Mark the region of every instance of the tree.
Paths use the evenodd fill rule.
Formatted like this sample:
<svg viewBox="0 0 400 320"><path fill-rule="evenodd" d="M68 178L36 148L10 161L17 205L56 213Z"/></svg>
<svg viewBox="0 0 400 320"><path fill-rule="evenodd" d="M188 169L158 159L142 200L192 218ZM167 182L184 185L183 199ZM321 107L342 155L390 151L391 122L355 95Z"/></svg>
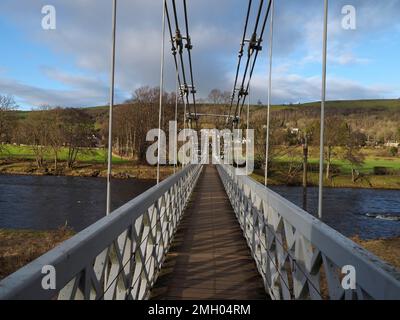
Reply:
<svg viewBox="0 0 400 320"><path fill-rule="evenodd" d="M231 93L227 91L222 92L222 91L218 89L214 89L212 90L211 90L208 96L208 102L214 104L227 104L230 102L231 98Z"/></svg>
<svg viewBox="0 0 400 320"><path fill-rule="evenodd" d="M58 169L58 157L63 145L63 141L62 132L63 125L61 117L62 112L64 111L60 108L53 109L49 108L48 113L48 118L50 121L49 127L50 133L48 142L53 154L55 171L59 170Z"/></svg>
<svg viewBox="0 0 400 320"><path fill-rule="evenodd" d="M115 109L114 116L113 145L113 149L118 155L132 159L137 159L144 162L149 142L146 141L147 132L151 129L158 128L159 102L160 89L158 87L152 88L147 86L139 88L132 94L132 98L123 105ZM176 95L175 92L171 93L163 92L163 104L161 128L166 131L170 120L174 120ZM107 132L107 125L104 125L104 131ZM183 117L183 115L180 111L178 116ZM182 118L178 121L182 124Z"/></svg>
<svg viewBox="0 0 400 320"><path fill-rule="evenodd" d="M362 134L357 131L353 131L350 125L346 124L346 133L344 137L344 148L343 159L350 163L352 176L352 182L354 183L359 175L358 172L356 175L356 170L363 165L365 158L361 150L361 146L365 145L366 136Z"/></svg>
<svg viewBox="0 0 400 320"><path fill-rule="evenodd" d="M308 176L308 172L309 150L309 146L312 142L315 135L316 129L315 123L306 123L300 131L300 137L302 146L303 156L303 161L302 165L303 173L302 181L303 191L303 209L307 211L307 198Z"/></svg>
<svg viewBox="0 0 400 320"><path fill-rule="evenodd" d="M334 116L330 116L325 119L324 149L326 164L326 179L331 179L331 167L334 157L338 156L337 151L337 147L340 147L344 145L346 134L347 136L347 126L346 122L342 119L338 117ZM317 145L319 145L320 139L319 133L318 135L316 131L314 142ZM317 127L321 126L318 120L316 123Z"/></svg>
<svg viewBox="0 0 400 320"><path fill-rule="evenodd" d="M39 110L31 111L23 123L21 133L24 140L27 144L29 144L35 156L36 164L39 169L45 167L45 156L49 148L50 137L51 133L51 125L52 123L46 106L42 106Z"/></svg>
<svg viewBox="0 0 400 320"><path fill-rule="evenodd" d="M87 151L87 148L93 147L95 144L94 136L95 138L94 120L84 110L73 108L59 109L59 121L61 122L60 135L60 139L62 139L64 146L68 149L67 156L67 167L72 168L76 162L78 154Z"/></svg>
<svg viewBox="0 0 400 320"><path fill-rule="evenodd" d="M13 129L15 128L16 118L14 111L19 107L14 100L13 96L7 95L0 95L0 152L2 147L1 144L4 143L10 143L12 136Z"/></svg>
<svg viewBox="0 0 400 320"><path fill-rule="evenodd" d="M222 93L219 89L212 89L209 94L208 97L208 101L211 103L215 104L219 104L221 103Z"/></svg>

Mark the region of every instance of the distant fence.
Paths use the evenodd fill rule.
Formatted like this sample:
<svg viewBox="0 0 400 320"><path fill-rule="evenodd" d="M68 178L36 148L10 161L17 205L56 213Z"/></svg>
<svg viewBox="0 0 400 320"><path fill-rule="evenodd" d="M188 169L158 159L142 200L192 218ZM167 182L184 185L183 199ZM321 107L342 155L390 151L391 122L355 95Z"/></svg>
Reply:
<svg viewBox="0 0 400 320"><path fill-rule="evenodd" d="M264 284L272 299L400 299L400 273L392 267L300 208L259 183L246 176L235 176L232 166L218 165L218 170L230 200L260 273L264 280ZM355 271L354 275L355 289L342 286L343 275L342 268L346 266L350 266Z"/></svg>
<svg viewBox="0 0 400 320"><path fill-rule="evenodd" d="M202 169L201 165L190 165L181 171L165 180L142 194L60 245L37 259L0 282L0 299L146 299L156 279L188 200ZM44 266L54 267L56 278L56 290L44 290L42 283L45 276L41 271Z"/></svg>

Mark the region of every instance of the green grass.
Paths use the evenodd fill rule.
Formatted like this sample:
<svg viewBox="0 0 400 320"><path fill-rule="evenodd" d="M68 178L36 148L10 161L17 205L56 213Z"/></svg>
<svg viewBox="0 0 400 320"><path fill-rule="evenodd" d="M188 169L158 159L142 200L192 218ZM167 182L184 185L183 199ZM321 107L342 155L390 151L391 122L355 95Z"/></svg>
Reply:
<svg viewBox="0 0 400 320"><path fill-rule="evenodd" d="M385 167L396 171L400 171L400 155L396 156L390 156L386 149L363 148L361 151L365 158L363 164L358 170L362 173L366 174L370 174L374 172L374 167ZM280 163L286 163L294 161L299 164L303 163L302 162L302 149L299 147L294 150L294 156L287 156L287 155L278 157L274 160ZM332 158L332 165L337 166L340 170L342 174L351 174L351 164L347 161L337 158L337 155ZM309 163L315 165L319 163L319 159L318 148L314 147L310 147L309 152ZM336 153L339 150L335 150Z"/></svg>
<svg viewBox="0 0 400 320"><path fill-rule="evenodd" d="M0 155L0 159L10 159L31 160L35 159L35 156L31 146L3 145ZM104 149L93 148L95 149L84 149L84 151L78 154L77 160L81 162L100 163L104 163L106 160L106 155ZM66 161L68 153L68 148L62 148L59 153L58 158L59 161ZM50 149L45 152L45 160L52 161L54 160L54 156ZM128 161L116 156L113 156L113 163L124 163Z"/></svg>
<svg viewBox="0 0 400 320"><path fill-rule="evenodd" d="M374 167L386 167L395 170L400 170L400 158L386 159L388 158L366 158L364 162L359 171L363 173L371 173L374 171ZM332 163L333 165L338 166L343 174L351 174L351 166L348 162L341 160L333 160ZM293 159L293 158L284 157L280 157L277 161L283 163ZM318 164L320 159L315 158L309 158L309 164ZM302 161L300 157L294 159L298 164Z"/></svg>

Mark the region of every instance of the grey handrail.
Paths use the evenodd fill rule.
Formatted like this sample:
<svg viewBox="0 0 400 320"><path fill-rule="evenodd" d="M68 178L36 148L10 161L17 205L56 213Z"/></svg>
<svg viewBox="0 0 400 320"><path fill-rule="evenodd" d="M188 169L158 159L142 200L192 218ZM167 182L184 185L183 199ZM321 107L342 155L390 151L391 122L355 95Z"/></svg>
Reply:
<svg viewBox="0 0 400 320"><path fill-rule="evenodd" d="M0 282L0 299L51 299L57 297L61 299L145 299L148 295L152 285L155 280L190 195L202 170L202 165L189 165L179 172L163 181L77 234L57 247L12 274ZM41 271L44 266L54 267L56 278L56 290L44 289L42 283L45 276ZM106 278L108 283L103 283ZM106 269L108 273L105 278Z"/></svg>
<svg viewBox="0 0 400 320"><path fill-rule="evenodd" d="M400 274L396 269L384 262L374 255L286 199L247 176L236 176L233 166L218 165L218 170L237 217L240 223L259 270L264 279L266 287L272 298L279 299L305 298L318 299L365 299L369 298L378 299L400 299ZM341 286L342 271L343 266L354 266L356 290L346 290Z"/></svg>

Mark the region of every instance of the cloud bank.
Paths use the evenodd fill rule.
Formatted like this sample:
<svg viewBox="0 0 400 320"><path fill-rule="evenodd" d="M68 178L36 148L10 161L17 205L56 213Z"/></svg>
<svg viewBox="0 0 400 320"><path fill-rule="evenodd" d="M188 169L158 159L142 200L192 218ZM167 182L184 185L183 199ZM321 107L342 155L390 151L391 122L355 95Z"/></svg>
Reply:
<svg viewBox="0 0 400 320"><path fill-rule="evenodd" d="M34 106L45 104L71 106L80 106L106 104L108 97L108 74L110 66L111 14L111 0L54 0L50 1L12 0L2 0L0 6L0 11L8 13L2 21L24 35L27 42L41 47L46 53L41 61L29 61L33 65L37 65L38 73L54 85L35 83L13 75L12 67L6 66L7 72L0 72L0 92L14 94L23 104ZM347 32L341 28L341 8L347 2L339 0L331 3L329 20L328 99L354 99L395 97L400 91L399 84L375 83L372 73L368 82L362 80L352 68L367 67L376 62L376 55L360 49L369 37L392 37L394 32L400 33L398 18L400 0L387 0L378 2L370 0L354 0L353 4L357 10L357 30ZM313 0L301 1L283 0L276 3L274 54L273 103L279 103L318 100L320 96L322 9L323 1ZM231 91L247 1L243 0L190 0L188 4L191 34L194 47L193 52L195 83L200 97L205 97L213 87ZM158 86L160 67L162 1L135 0L119 0L117 35L117 62L116 71L117 101L123 101L137 88L144 85ZM267 63L268 42L264 46L252 84L252 99L266 101ZM57 8L57 28L54 32L41 30L41 7L50 3ZM166 60L166 90L174 91L175 85L173 65L167 41ZM66 62L59 65L48 65L45 60L49 56L56 56ZM347 74L343 73L342 67L347 67ZM9 50L16 50L11 42Z"/></svg>

